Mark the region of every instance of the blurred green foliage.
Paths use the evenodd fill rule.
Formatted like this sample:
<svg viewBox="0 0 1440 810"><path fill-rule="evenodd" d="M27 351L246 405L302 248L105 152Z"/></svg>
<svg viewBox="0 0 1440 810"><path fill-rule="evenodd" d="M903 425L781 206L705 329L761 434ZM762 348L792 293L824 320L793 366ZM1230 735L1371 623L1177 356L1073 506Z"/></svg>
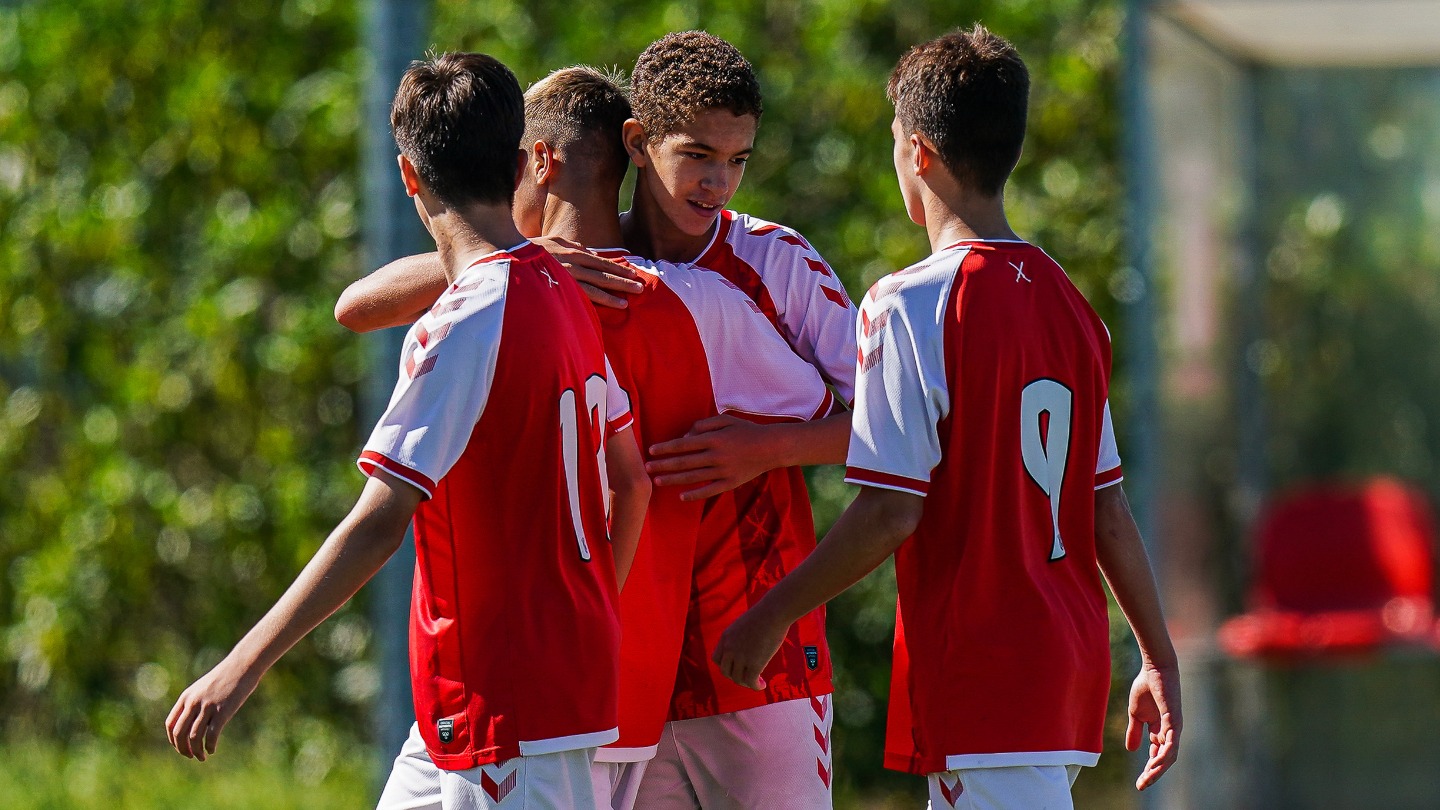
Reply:
<svg viewBox="0 0 1440 810"><path fill-rule="evenodd" d="M361 431L353 413L362 345L331 321L338 291L360 272L357 247L358 8L346 0L294 0L229 4L182 0L54 0L0 7L0 455L13 483L0 492L0 697L7 738L162 743L161 719L181 687L212 664L278 595L359 491L351 460ZM645 44L668 31L702 26L735 42L756 64L767 99L757 149L734 207L801 229L835 266L853 295L928 252L923 232L905 218L891 169L885 77L906 46L978 19L1014 41L1033 70L1031 134L1008 196L1016 229L1055 255L1114 328L1116 308L1108 290L1121 282L1116 80L1119 5L1115 0L700 2L571 3L554 0L436 1L432 10L432 47L487 51L506 61L526 85L556 67L580 62L628 67ZM353 606L294 651L271 673L238 721L237 737L297 756L328 736L363 737L362 707L375 691L375 672L365 660L370 628ZM837 602L830 616L838 683L838 796L920 787L879 769L893 611L893 576L883 570ZM828 527L850 496L833 469L812 475L820 528ZM1119 771L1125 758L1111 755L1103 768Z"/></svg>

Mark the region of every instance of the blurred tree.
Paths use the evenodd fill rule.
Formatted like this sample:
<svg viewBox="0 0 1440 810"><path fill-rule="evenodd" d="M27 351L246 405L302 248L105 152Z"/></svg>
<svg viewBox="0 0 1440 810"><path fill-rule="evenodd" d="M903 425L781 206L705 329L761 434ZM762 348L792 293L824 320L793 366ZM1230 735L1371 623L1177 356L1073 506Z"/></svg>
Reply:
<svg viewBox="0 0 1440 810"><path fill-rule="evenodd" d="M293 0L219 5L198 0L77 0L0 7L0 457L13 482L0 496L0 626L5 630L0 695L10 736L155 738L174 694L220 655L279 593L360 488L350 462L360 434L352 413L361 346L330 320L334 297L359 272L356 243L357 11L350 0ZM928 252L923 232L905 219L893 176L884 78L906 46L978 19L1015 42L1032 69L1031 133L1008 196L1016 228L1057 257L1114 328L1120 224L1115 73L1120 10L1114 0L895 2L836 0L578 4L556 0L435 0L432 43L439 50L474 49L496 54L527 84L556 67L580 62L628 68L644 45L668 31L703 27L735 42L756 65L767 99L757 149L734 207L799 228L835 265L853 295ZM893 574L882 570L839 601L830 615L837 665L841 795L914 783L879 772L893 608ZM364 660L369 630L361 611L347 609L272 673L240 726L278 745L303 732L293 717L318 718L347 733L376 684ZM850 496L834 469L812 475L820 528L828 527Z"/></svg>
<svg viewBox="0 0 1440 810"><path fill-rule="evenodd" d="M355 273L356 29L353 9L318 0L223 5L183 0L81 0L0 7L0 458L12 482L0 494L0 625L5 629L0 689L8 735L162 740L161 722L179 688L218 659L293 577L361 486L349 460L357 443L352 407L360 347L330 317L334 293ZM374 688L364 664L367 626L353 609L302 647L265 684L254 711L279 722L241 721L283 739L300 733L294 715L347 719Z"/></svg>

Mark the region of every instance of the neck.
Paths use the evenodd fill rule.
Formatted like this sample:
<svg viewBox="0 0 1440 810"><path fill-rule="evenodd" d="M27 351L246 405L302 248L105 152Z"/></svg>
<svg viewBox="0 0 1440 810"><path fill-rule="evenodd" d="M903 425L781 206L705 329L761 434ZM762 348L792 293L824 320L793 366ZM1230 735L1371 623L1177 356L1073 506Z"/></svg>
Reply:
<svg viewBox="0 0 1440 810"><path fill-rule="evenodd" d="M453 283L460 273L477 259L487 254L513 247L525 239L516 228L508 205L474 203L458 209L445 208L430 215L429 229L434 239L449 282Z"/></svg>
<svg viewBox="0 0 1440 810"><path fill-rule="evenodd" d="M970 239L1019 239L1009 224L1005 214L1003 193L987 196L959 189L950 189L945 193L930 192L925 194L924 201L927 233L933 252L960 241Z"/></svg>
<svg viewBox="0 0 1440 810"><path fill-rule="evenodd" d="M547 193L542 220L542 233L546 236L563 238L592 248L615 248L624 246L618 211L618 188L611 184L586 179L577 190L558 183Z"/></svg>
<svg viewBox="0 0 1440 810"><path fill-rule="evenodd" d="M647 170L639 168L630 210L622 214L620 223L625 247L637 255L652 259L675 262L690 262L696 260L711 241L719 222L718 218L703 234L696 236L686 234L673 226L648 190Z"/></svg>

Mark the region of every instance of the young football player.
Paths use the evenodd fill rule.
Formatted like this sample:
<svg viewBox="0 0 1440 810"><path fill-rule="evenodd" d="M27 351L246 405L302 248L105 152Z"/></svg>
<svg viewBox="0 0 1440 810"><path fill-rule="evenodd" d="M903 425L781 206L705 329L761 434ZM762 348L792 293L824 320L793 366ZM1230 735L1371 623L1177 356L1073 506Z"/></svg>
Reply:
<svg viewBox="0 0 1440 810"><path fill-rule="evenodd" d="M1104 576L1139 641L1143 664L1130 693L1127 747L1136 748L1147 725L1151 755L1136 787L1152 785L1175 761L1182 724L1177 663L1143 545L1125 499L1108 403L1112 347L1104 325L1054 260L1013 233L1004 214L1003 185L1020 157L1030 78L1011 44L978 26L915 47L901 58L887 85L895 109L893 158L907 214L926 229L934 252L928 259L879 281L862 301L858 387L846 478L862 491L815 552L723 634L714 659L736 683L763 687L762 672L793 621L833 597L895 553L899 598L886 765L928 776L932 807L1070 808L1070 788L1080 767L1094 765L1100 754L1110 667Z"/></svg>
<svg viewBox="0 0 1440 810"><path fill-rule="evenodd" d="M598 322L575 283L548 254L519 235L509 214L522 156L523 102L517 82L505 65L481 54L449 54L409 67L397 92L391 115L404 185L438 248L449 286L407 335L395 392L358 461L369 479L359 501L278 603L222 662L183 693L167 719L169 739L182 755L206 758L222 730L275 660L352 595L392 555L413 515L417 561L411 628L411 669L417 721L380 800L380 807L484 808L517 806L559 809L595 806L590 768L596 747L616 740L619 630L615 573L606 529L606 426L621 431L629 420L626 397L608 376ZM415 802L416 787L440 786L432 802Z"/></svg>
<svg viewBox="0 0 1440 810"><path fill-rule="evenodd" d="M696 552L685 646L664 738L641 783L639 808L749 807L824 808L831 807L831 670L822 609L796 617L766 675L766 690L754 693L727 681L708 657L721 631L810 553L816 543L811 508L799 464L838 463L848 442L849 413L802 424L757 425L728 415L702 421L684 438L652 446L649 468L659 488L685 487L684 497L708 497ZM853 396L855 311L839 279L809 243L792 229L725 209L743 177L764 105L752 66L729 42L704 32L690 31L661 37L640 55L631 78L634 119L625 124L625 144L638 170L631 209L622 219L627 246L645 256L693 263L722 275L747 293L798 355L811 363L847 402Z"/></svg>

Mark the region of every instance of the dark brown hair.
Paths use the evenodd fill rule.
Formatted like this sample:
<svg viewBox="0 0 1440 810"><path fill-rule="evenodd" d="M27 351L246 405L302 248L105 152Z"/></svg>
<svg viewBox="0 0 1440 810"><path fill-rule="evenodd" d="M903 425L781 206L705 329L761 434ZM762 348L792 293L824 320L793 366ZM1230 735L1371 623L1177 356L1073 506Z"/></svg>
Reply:
<svg viewBox="0 0 1440 810"><path fill-rule="evenodd" d="M1026 125L1029 84L1028 69L1010 43L977 24L970 31L958 30L914 47L902 56L888 81L887 94L895 108L897 118L904 133L918 133L931 140L941 160L959 182L989 196L999 194L1020 156Z"/></svg>
<svg viewBox="0 0 1440 810"><path fill-rule="evenodd" d="M654 141L673 133L704 111L716 108L725 109L738 116L747 114L759 117L763 111L761 92L752 66L734 46L722 39L702 30L669 34L648 46L638 57L631 79L631 99L635 116L644 127L648 138Z"/></svg>
<svg viewBox="0 0 1440 810"><path fill-rule="evenodd" d="M517 80L506 66L490 56L476 53L449 53L412 63L403 76L391 109L391 128L400 151L409 158L429 190L447 206L473 202L509 204L514 196L519 145L524 126L524 103Z"/></svg>
<svg viewBox="0 0 1440 810"><path fill-rule="evenodd" d="M527 147L539 140L546 141L563 154L580 158L586 168L593 168L597 178L616 180L623 177L629 165L629 158L622 140L623 123L632 115L630 103L623 88L624 78L587 66L575 66L556 70L533 85L525 94L526 127L523 142Z"/></svg>

